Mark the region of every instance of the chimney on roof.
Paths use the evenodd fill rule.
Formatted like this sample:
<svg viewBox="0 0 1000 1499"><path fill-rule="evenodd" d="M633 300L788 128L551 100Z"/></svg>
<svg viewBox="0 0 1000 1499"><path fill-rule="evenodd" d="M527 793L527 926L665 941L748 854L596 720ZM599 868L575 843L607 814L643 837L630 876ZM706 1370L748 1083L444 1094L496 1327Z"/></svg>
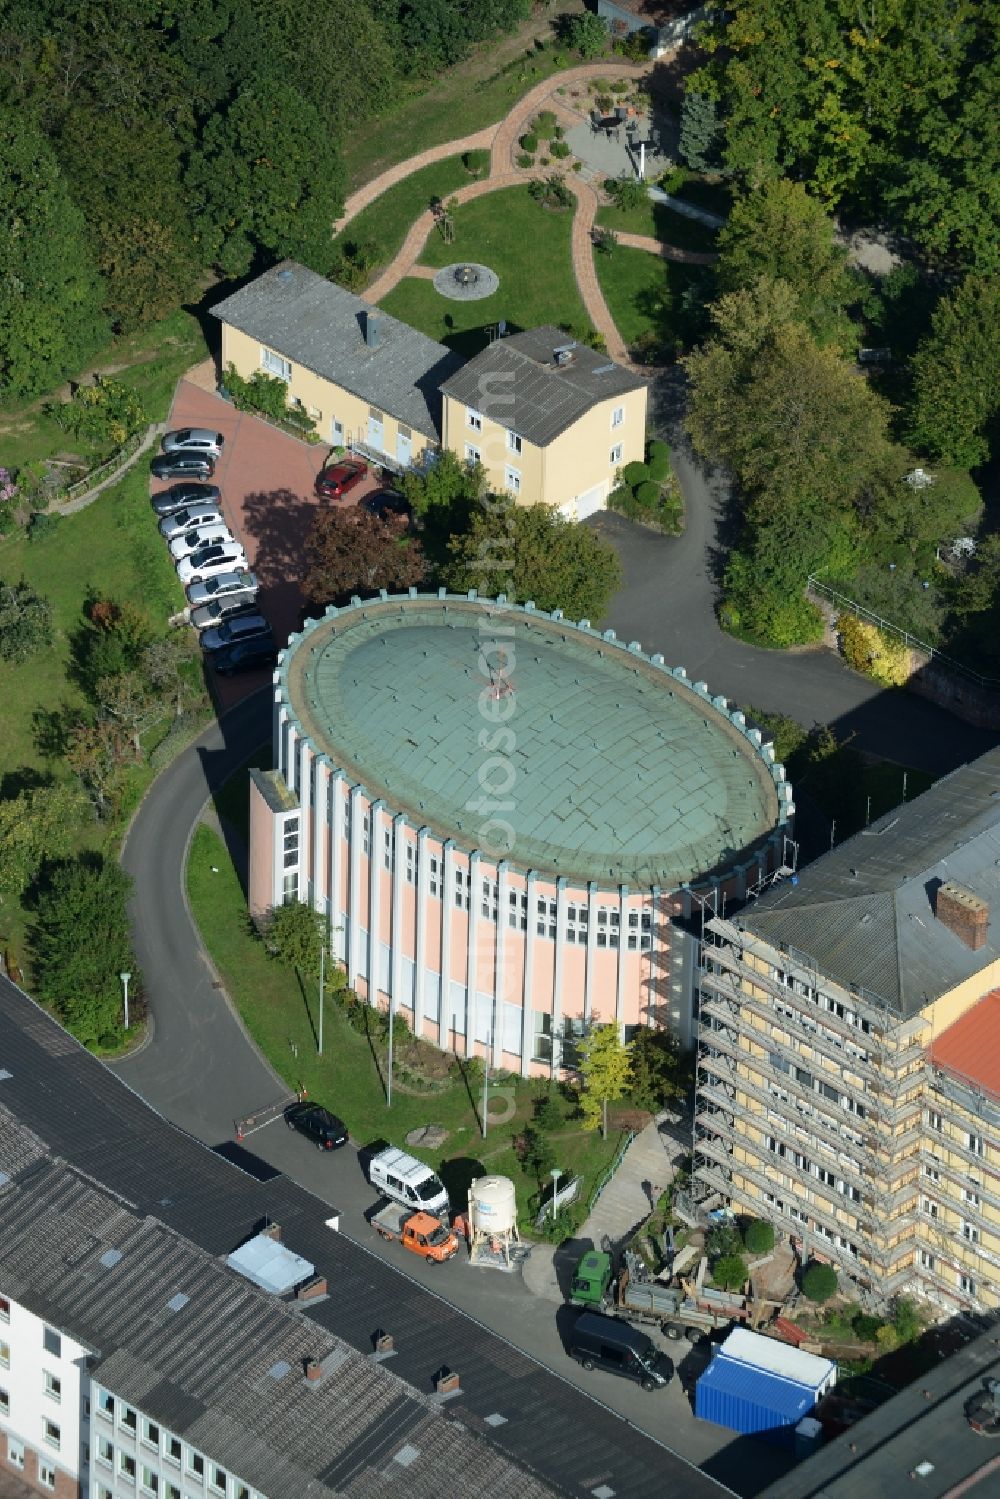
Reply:
<svg viewBox="0 0 1000 1499"><path fill-rule="evenodd" d="M320 1362L312 1358L308 1358L305 1364L305 1378L310 1381L318 1381L322 1376L323 1370Z"/></svg>
<svg viewBox="0 0 1000 1499"><path fill-rule="evenodd" d="M460 1375L445 1365L436 1374L434 1379L436 1394L451 1394L460 1391Z"/></svg>
<svg viewBox="0 0 1000 1499"><path fill-rule="evenodd" d="M380 334L378 313L368 309L365 315L365 342L370 349L378 347Z"/></svg>
<svg viewBox="0 0 1000 1499"><path fill-rule="evenodd" d="M989 903L967 888L952 881L946 881L938 887L935 900L935 914L938 920L950 930L971 950L976 951L984 947L987 941L990 911Z"/></svg>
<svg viewBox="0 0 1000 1499"><path fill-rule="evenodd" d="M327 1279L322 1276L314 1276L298 1287L295 1294L297 1300L310 1300L324 1297L328 1294Z"/></svg>
<svg viewBox="0 0 1000 1499"><path fill-rule="evenodd" d="M280 1243L282 1239L282 1229L279 1223L269 1223L262 1231L262 1236L273 1240Z"/></svg>

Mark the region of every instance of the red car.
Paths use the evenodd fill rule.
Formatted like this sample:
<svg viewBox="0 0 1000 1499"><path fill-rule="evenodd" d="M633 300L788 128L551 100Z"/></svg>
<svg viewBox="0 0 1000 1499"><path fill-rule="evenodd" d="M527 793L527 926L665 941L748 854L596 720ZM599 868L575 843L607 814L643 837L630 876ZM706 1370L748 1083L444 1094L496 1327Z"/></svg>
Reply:
<svg viewBox="0 0 1000 1499"><path fill-rule="evenodd" d="M340 499L364 480L368 471L367 463L359 460L344 460L325 467L317 476L315 483L315 493L324 498Z"/></svg>

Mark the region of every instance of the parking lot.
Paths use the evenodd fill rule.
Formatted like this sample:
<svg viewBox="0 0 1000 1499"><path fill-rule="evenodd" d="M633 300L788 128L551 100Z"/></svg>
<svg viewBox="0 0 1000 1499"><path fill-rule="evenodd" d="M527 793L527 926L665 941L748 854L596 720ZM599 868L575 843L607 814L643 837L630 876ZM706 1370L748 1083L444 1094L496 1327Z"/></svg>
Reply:
<svg viewBox="0 0 1000 1499"><path fill-rule="evenodd" d="M300 584L304 569L304 545L317 509L325 503L314 495L314 480L331 452L324 443L313 446L284 433L255 416L237 411L229 402L189 379L179 382L168 422L168 430L192 426L209 428L223 434L226 443L212 481L222 492L221 510L232 533L241 542L259 582L261 610L273 626L279 646L286 642L289 632L297 628L304 599ZM215 681L219 711L223 711L261 686L267 672L255 671ZM379 485L371 475L339 505L350 506ZM153 493L178 481L151 481Z"/></svg>

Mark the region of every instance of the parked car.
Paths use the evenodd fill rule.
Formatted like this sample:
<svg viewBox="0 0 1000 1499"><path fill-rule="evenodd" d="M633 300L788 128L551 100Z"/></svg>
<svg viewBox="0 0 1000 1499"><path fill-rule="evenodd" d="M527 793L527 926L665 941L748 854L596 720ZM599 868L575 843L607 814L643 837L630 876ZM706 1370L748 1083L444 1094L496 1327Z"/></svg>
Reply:
<svg viewBox="0 0 1000 1499"><path fill-rule="evenodd" d="M411 507L403 492L389 488L383 488L363 497L359 503L361 508L384 519L392 519L396 518L408 520L411 514Z"/></svg>
<svg viewBox="0 0 1000 1499"><path fill-rule="evenodd" d="M448 1193L440 1179L428 1165L398 1148L388 1147L374 1156L369 1163L369 1179L372 1185L391 1200L411 1208L447 1217L450 1210Z"/></svg>
<svg viewBox="0 0 1000 1499"><path fill-rule="evenodd" d="M316 1103L303 1101L292 1104L283 1112L287 1128L306 1134L321 1150L329 1150L348 1144L347 1126L335 1115Z"/></svg>
<svg viewBox="0 0 1000 1499"><path fill-rule="evenodd" d="M253 573L234 570L211 577L188 588L186 594L189 603L193 608L235 593L248 591L256 595L258 588L258 581Z"/></svg>
<svg viewBox="0 0 1000 1499"><path fill-rule="evenodd" d="M257 591L246 589L229 593L191 610L188 621L199 631L209 629L219 625L230 618L257 612Z"/></svg>
<svg viewBox="0 0 1000 1499"><path fill-rule="evenodd" d="M179 478L204 480L213 477L215 469L215 460L205 454L182 452L160 454L152 459L150 469L152 477L159 479Z"/></svg>
<svg viewBox="0 0 1000 1499"><path fill-rule="evenodd" d="M207 545L179 562L177 570L179 580L184 585L202 580L216 574L227 573L247 567L246 553L237 541L232 540Z"/></svg>
<svg viewBox="0 0 1000 1499"><path fill-rule="evenodd" d="M597 1368L638 1381L644 1390L650 1391L667 1385L674 1374L671 1360L658 1351L648 1336L622 1322L588 1311L579 1316L571 1331L569 1352L588 1372Z"/></svg>
<svg viewBox="0 0 1000 1499"><path fill-rule="evenodd" d="M337 499L341 498L364 480L368 471L368 465L360 460L342 460L321 470L315 481L315 492L319 497Z"/></svg>
<svg viewBox="0 0 1000 1499"><path fill-rule="evenodd" d="M185 428L166 433L162 438L161 445L163 453L192 453L210 457L216 461L221 455L225 440L222 434L209 429L195 428Z"/></svg>
<svg viewBox="0 0 1000 1499"><path fill-rule="evenodd" d="M232 536L226 523L220 519L218 522L194 527L174 537L169 543L171 555L176 561L192 554L208 544L233 540Z"/></svg>
<svg viewBox="0 0 1000 1499"><path fill-rule="evenodd" d="M161 520L159 526L160 534L168 541L185 532L194 528L224 522L223 515L216 504L195 504L186 506Z"/></svg>
<svg viewBox="0 0 1000 1499"><path fill-rule="evenodd" d="M273 667L277 659L277 649L272 636L262 636L221 648L210 655L208 659L217 674L227 676L242 671Z"/></svg>
<svg viewBox="0 0 1000 1499"><path fill-rule="evenodd" d="M204 650L210 653L241 641L261 637L270 637L273 644L273 636L270 624L258 611L245 614L239 614L203 632L199 642Z"/></svg>
<svg viewBox="0 0 1000 1499"><path fill-rule="evenodd" d="M154 496L151 503L154 513L159 517L166 517L189 505L208 504L218 507L221 501L221 492L216 486L198 483L181 483Z"/></svg>

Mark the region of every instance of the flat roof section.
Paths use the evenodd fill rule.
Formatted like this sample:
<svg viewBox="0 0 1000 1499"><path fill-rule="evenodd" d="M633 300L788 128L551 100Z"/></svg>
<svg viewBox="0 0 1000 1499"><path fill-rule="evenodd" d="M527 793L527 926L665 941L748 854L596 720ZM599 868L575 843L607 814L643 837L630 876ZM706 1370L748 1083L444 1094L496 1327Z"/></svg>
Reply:
<svg viewBox="0 0 1000 1499"><path fill-rule="evenodd" d="M286 1294L314 1274L314 1265L286 1248L274 1238L264 1232L253 1237L227 1257L226 1264L263 1289L279 1296Z"/></svg>
<svg viewBox="0 0 1000 1499"><path fill-rule="evenodd" d="M291 644L282 668L291 710L318 751L413 823L468 848L497 843L487 830L491 818L501 819L514 834L507 856L515 866L574 881L672 888L733 865L775 828L780 808L771 768L752 741L706 698L642 655L586 629L523 608L487 607L486 602L426 597L371 602L329 613ZM491 700L490 671L506 682Z"/></svg>

